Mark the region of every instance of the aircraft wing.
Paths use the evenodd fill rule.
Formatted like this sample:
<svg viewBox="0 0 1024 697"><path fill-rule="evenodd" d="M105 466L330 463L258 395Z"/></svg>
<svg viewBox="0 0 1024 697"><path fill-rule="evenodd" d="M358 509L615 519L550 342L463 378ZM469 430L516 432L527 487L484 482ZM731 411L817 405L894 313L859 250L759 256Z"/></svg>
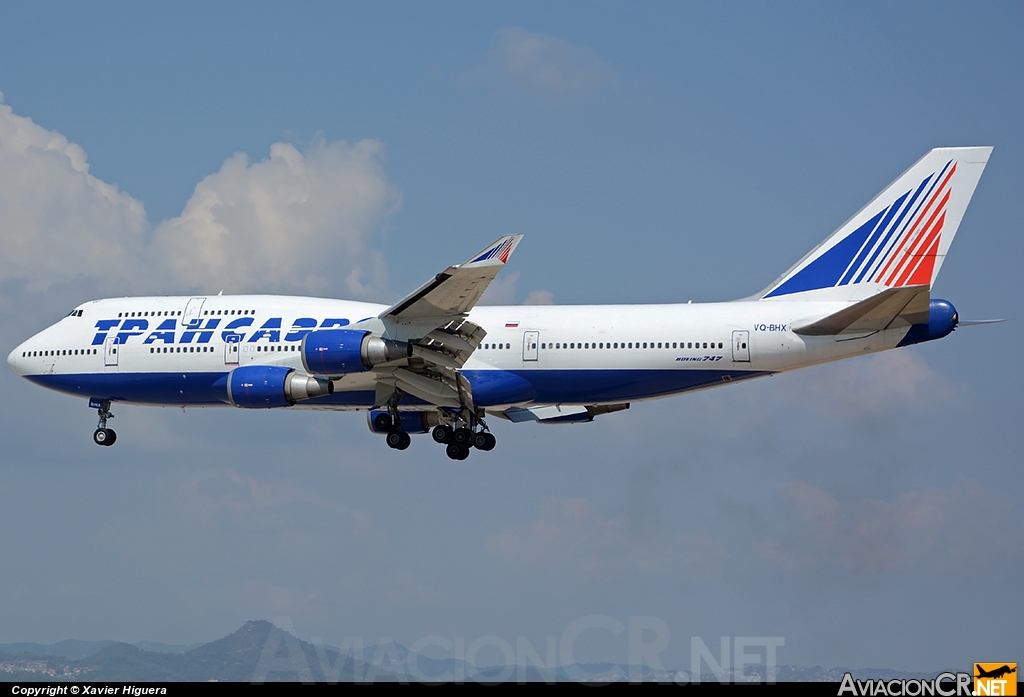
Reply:
<svg viewBox="0 0 1024 697"><path fill-rule="evenodd" d="M504 266L521 239L521 234L503 236L461 264L450 267L378 316L390 339L411 343L410 357L394 366L384 365L377 370L379 377L375 403L379 406L391 399L396 391L408 393L430 403L445 407L473 406L470 383L459 371L487 334L483 329L465 319L490 283Z"/></svg>
<svg viewBox="0 0 1024 697"><path fill-rule="evenodd" d="M879 331L895 326L907 326L928 321L930 294L928 285L917 285L894 288L890 288L825 317L812 322L795 326L793 330L797 334L817 336L860 334Z"/></svg>
<svg viewBox="0 0 1024 697"><path fill-rule="evenodd" d="M383 312L379 317L401 339L417 339L436 328L456 320L464 319L476 304L489 284L503 267L522 238L521 233L502 237L463 263L446 269L408 296ZM430 327L419 336L410 336L425 327Z"/></svg>

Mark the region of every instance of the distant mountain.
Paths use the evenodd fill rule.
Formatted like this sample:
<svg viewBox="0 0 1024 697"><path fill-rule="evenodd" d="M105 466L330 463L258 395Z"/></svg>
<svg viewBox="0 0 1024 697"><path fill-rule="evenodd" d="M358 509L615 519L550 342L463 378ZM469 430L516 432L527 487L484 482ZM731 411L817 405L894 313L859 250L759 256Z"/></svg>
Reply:
<svg viewBox="0 0 1024 697"><path fill-rule="evenodd" d="M187 644L170 644L155 642L142 641L133 644L135 647L146 651L160 653L175 653L173 654L183 653L202 646L203 642Z"/></svg>
<svg viewBox="0 0 1024 697"><path fill-rule="evenodd" d="M372 645L358 650L319 646L304 641L266 621L250 621L226 637L201 645L173 645L144 642L135 645L109 641L63 641L56 644L15 643L0 645L0 680L9 681L85 680L90 681L144 681L315 682L319 683L451 681L462 682L520 681L531 682L622 682L638 678L645 682L688 682L688 671L654 671L649 668L611 663L594 663L546 668L508 666L478 667L452 657L426 657L394 642ZM848 669L857 679L934 678L935 674L911 673L882 669L810 668L782 665L776 668L777 682L840 682ZM757 681L766 679L765 666L747 666L744 676L729 671L725 680ZM716 676L704 673L702 682L716 682Z"/></svg>
<svg viewBox="0 0 1024 697"><path fill-rule="evenodd" d="M94 654L116 642L108 640L95 641L65 640L51 645L23 642L18 643L0 644L0 653L6 654L29 653L60 657L75 660L81 659Z"/></svg>
<svg viewBox="0 0 1024 697"><path fill-rule="evenodd" d="M37 653L7 652L0 654L0 673L7 679L27 680L80 679L95 681L209 681L264 682L287 681L322 682L352 682L358 668L360 677L367 676L378 682L396 681L400 676L383 668L368 666L333 649L315 646L265 621L250 621L228 636L181 653L147 651L126 643L108 643L97 652L78 660Z"/></svg>

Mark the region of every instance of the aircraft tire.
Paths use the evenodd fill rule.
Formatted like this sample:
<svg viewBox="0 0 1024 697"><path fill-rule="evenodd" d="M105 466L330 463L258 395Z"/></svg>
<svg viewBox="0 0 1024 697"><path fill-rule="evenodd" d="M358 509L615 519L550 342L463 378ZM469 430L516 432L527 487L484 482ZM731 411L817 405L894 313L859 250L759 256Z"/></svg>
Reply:
<svg viewBox="0 0 1024 697"><path fill-rule="evenodd" d="M474 434L469 428L460 428L455 430L452 436L452 442L464 447L470 447L473 443Z"/></svg>
<svg viewBox="0 0 1024 697"><path fill-rule="evenodd" d="M480 450L485 451L493 450L496 444L496 440L494 436L488 432L480 432L475 435L473 443L474 447Z"/></svg>
<svg viewBox="0 0 1024 697"><path fill-rule="evenodd" d="M396 447L396 449L401 450L405 450L410 446L411 442L411 437L408 433L404 432L400 432L401 439L400 443Z"/></svg>
<svg viewBox="0 0 1024 697"><path fill-rule="evenodd" d="M453 460L465 460L469 452L465 447L453 442L447 445L446 449L446 453L449 458Z"/></svg>
<svg viewBox="0 0 1024 697"><path fill-rule="evenodd" d="M448 425L441 424L434 427L431 434L434 441L440 444L447 444L451 442L452 434L452 430Z"/></svg>
<svg viewBox="0 0 1024 697"><path fill-rule="evenodd" d="M407 442L403 448L404 441L403 436L408 440L409 436L401 431L394 430L388 432L386 436L386 442L388 446L393 449L404 449L404 447L409 447Z"/></svg>
<svg viewBox="0 0 1024 697"><path fill-rule="evenodd" d="M116 439L116 433L111 429L107 429L99 428L95 430L93 437L94 441L97 445L106 446L112 446Z"/></svg>

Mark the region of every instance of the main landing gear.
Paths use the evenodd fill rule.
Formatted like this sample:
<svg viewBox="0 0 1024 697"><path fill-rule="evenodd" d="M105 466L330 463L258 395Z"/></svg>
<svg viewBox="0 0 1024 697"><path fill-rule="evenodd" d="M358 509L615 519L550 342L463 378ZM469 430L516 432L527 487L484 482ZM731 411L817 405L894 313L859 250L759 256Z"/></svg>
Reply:
<svg viewBox="0 0 1024 697"><path fill-rule="evenodd" d="M99 421L98 426L93 435L94 442L98 445L106 446L110 446L114 444L116 440L116 434L114 430L106 427L108 418L113 420L114 416L110 411L110 400L105 400L101 404L98 410Z"/></svg>
<svg viewBox="0 0 1024 697"><path fill-rule="evenodd" d="M446 445L446 453L449 458L455 460L465 460L469 456L471 447L485 452L492 450L496 444L496 439L488 430L483 420L471 414L461 414L453 420L453 425L443 424L436 425L431 433L433 440L438 443Z"/></svg>
<svg viewBox="0 0 1024 697"><path fill-rule="evenodd" d="M459 409L438 409L434 412L420 413L401 413L398 406L402 395L398 390L389 399L385 411L372 414L371 430L377 433L385 433L388 447L398 450L406 450L412 441L406 427L416 433L425 433L430 425L434 425L431 433L434 441L445 446L446 453L452 460L465 460L473 448L484 451L490 451L495 447L496 441L483 419L483 410L478 413L464 406Z"/></svg>
<svg viewBox="0 0 1024 697"><path fill-rule="evenodd" d="M373 428L378 431L386 431L386 437L385 439L388 446L393 449L400 450L404 450L408 448L411 443L411 436L401 429L401 420L400 416L395 408L389 407L389 411L394 413L385 413L377 414L373 420Z"/></svg>

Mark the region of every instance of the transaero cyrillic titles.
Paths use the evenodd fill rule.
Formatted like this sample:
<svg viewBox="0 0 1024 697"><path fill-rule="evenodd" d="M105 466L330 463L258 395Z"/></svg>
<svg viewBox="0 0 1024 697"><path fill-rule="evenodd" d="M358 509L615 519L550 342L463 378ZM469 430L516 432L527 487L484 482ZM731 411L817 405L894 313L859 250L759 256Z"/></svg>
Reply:
<svg viewBox="0 0 1024 697"><path fill-rule="evenodd" d="M117 344L135 343L168 345L173 344L209 344L219 331L221 341L228 343L282 342L282 332L285 342L301 341L304 336L315 329L337 328L350 325L350 320L345 318L328 318L321 320L313 318L298 318L291 322L290 329L283 330L283 317L273 317L266 320L258 327L254 326L256 317L249 316L234 319L221 326L222 318L210 318L204 322L198 318L184 328L180 327L178 319L168 318L161 321L159 325L151 328L149 320L140 318L99 320L95 324L97 331L92 341L93 346L103 345L111 334L115 335ZM140 340L133 337L145 337Z"/></svg>

